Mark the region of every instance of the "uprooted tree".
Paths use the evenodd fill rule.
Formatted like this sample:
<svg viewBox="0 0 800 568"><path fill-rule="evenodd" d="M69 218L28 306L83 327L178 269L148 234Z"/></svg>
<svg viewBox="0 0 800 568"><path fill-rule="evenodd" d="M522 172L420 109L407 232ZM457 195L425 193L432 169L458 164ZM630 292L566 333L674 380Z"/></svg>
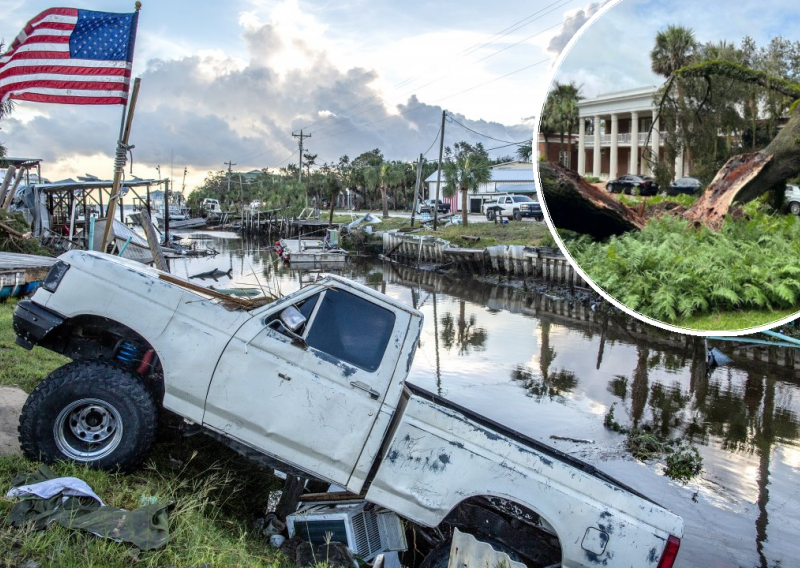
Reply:
<svg viewBox="0 0 800 568"><path fill-rule="evenodd" d="M702 79L710 86L711 77L724 77L779 93L794 101L789 108L788 121L767 146L760 151L735 155L723 165L698 201L684 215L687 219L717 230L735 203L746 203L777 187L781 187L800 172L800 84L728 61L713 60L682 67L673 73L662 88L660 109L663 109L673 84L677 81L687 79ZM601 191L554 164L540 163L542 187L548 209L557 227L575 230L600 238L642 228L643 220L639 214L609 198Z"/></svg>

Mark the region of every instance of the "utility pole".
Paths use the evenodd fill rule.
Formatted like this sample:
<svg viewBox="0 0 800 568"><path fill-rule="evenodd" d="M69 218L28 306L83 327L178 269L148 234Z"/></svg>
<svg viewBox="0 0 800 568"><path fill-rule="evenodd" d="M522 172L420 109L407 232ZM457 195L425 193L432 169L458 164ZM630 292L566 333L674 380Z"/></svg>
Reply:
<svg viewBox="0 0 800 568"><path fill-rule="evenodd" d="M421 188L421 177L423 161L424 158L421 152L417 166L417 173L413 203L412 209L411 222L411 227L414 227L415 220L415 216Z"/></svg>
<svg viewBox="0 0 800 568"><path fill-rule="evenodd" d="M232 166L238 164L230 162L223 162L225 163L223 164L228 166L228 171L227 176L228 182L227 195L230 195L231 189Z"/></svg>
<svg viewBox="0 0 800 568"><path fill-rule="evenodd" d="M303 149L303 142L304 138L310 138L312 134L304 135L302 128L299 134L293 133L292 134L293 137L299 138L299 167L298 182L301 183L302 181L302 171ZM305 192L305 208L309 207L308 206L308 199L307 192Z"/></svg>
<svg viewBox="0 0 800 568"><path fill-rule="evenodd" d="M437 175L437 183L435 197L433 230L436 231L438 224L438 205L440 193L440 189L442 165L444 141L446 111L442 110L442 119L440 135L440 144Z"/></svg>

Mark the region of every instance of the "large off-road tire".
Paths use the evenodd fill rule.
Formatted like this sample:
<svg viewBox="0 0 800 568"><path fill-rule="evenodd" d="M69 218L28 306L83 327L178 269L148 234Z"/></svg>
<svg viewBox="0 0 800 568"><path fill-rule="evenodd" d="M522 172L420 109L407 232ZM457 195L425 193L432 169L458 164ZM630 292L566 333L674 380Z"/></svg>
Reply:
<svg viewBox="0 0 800 568"><path fill-rule="evenodd" d="M157 408L146 386L130 372L108 363L96 361L70 362L55 370L38 385L26 401L20 417L19 438L23 453L30 459L48 462L70 460L108 471L129 471L141 463L154 443L157 427Z"/></svg>
<svg viewBox="0 0 800 568"><path fill-rule="evenodd" d="M518 210L514 210L512 214L513 219L516 221L521 221L522 217L521 212Z"/></svg>
<svg viewBox="0 0 800 568"><path fill-rule="evenodd" d="M792 214L796 215L800 215L800 203L796 202L792 202L790 205L790 210Z"/></svg>

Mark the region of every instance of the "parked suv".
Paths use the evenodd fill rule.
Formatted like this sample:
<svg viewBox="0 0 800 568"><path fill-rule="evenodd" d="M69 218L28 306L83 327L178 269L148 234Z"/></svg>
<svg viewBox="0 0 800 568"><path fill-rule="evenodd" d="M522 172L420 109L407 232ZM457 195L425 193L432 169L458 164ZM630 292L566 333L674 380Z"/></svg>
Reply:
<svg viewBox="0 0 800 568"><path fill-rule="evenodd" d="M653 178L646 176L641 176L626 174L614 180L607 182L606 188L609 192L616 193L625 193L631 195L637 190L640 195L652 196L657 194L659 188Z"/></svg>

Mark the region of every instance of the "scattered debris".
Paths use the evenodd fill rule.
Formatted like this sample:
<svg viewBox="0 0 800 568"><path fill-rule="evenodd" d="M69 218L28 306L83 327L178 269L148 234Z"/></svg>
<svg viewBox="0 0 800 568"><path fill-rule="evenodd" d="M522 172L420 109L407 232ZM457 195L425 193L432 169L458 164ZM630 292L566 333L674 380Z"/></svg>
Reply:
<svg viewBox="0 0 800 568"><path fill-rule="evenodd" d="M73 477L58 478L46 465L42 465L35 473L21 474L14 479L7 497L21 499L11 507L7 522L12 526L21 527L31 524L35 529L40 530L55 522L67 528L82 529L98 536L120 542L128 542L143 550L152 550L165 546L170 540L167 516L168 505L155 503L130 511L105 505L84 481Z"/></svg>

